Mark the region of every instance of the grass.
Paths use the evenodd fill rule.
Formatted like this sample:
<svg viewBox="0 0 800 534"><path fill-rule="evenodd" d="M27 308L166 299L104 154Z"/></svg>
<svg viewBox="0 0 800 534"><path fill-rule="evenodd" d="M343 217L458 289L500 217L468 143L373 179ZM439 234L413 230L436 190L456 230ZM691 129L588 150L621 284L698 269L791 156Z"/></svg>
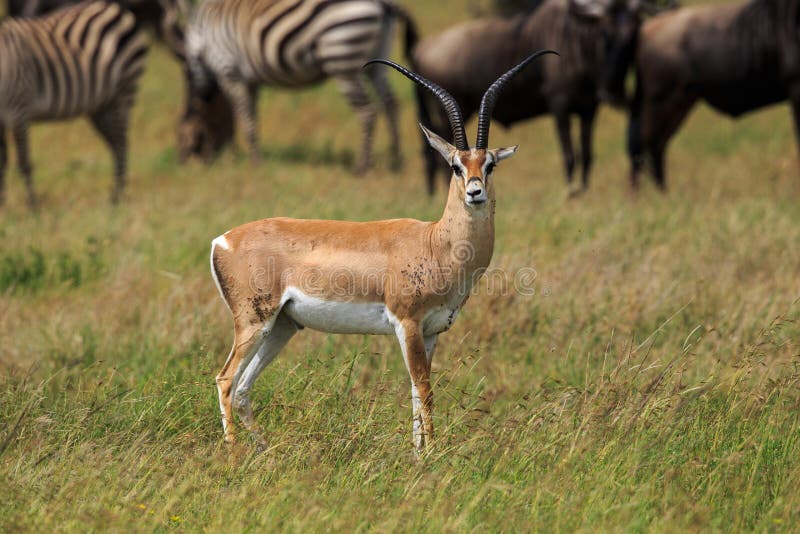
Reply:
<svg viewBox="0 0 800 534"><path fill-rule="evenodd" d="M528 294L482 291L470 300L452 330L441 338L434 364L437 440L432 451L416 461L410 444L410 392L399 349L389 337L339 336L304 331L258 380L252 398L271 447L259 455L248 442L230 448L222 444L214 380L231 341L231 323L207 272L209 240L242 221L278 215L359 220L396 217L437 218L444 197L426 198L410 86L398 77L392 79L403 102L404 174L389 174L387 135L379 128L375 172L360 180L350 174L359 125L331 84L297 94L265 90L260 101L263 165L254 169L240 151L226 153L212 166L176 164L173 136L181 95L178 69L161 49L152 52L133 122L130 199L116 210L107 205L111 168L108 150L83 121L34 126L32 144L36 186L46 197L40 214L27 211L20 179L11 172L8 203L0 212L0 524L1 531L335 530L512 531L790 531L800 522L800 276L800 175L788 107L783 104L733 123L699 107L673 142L669 153L669 194L662 196L648 184L636 197L627 194L622 114L603 109L596 134L597 161L590 194L568 202L552 122L544 119L492 133L491 145L522 144L518 154L498 169L497 241L493 266L512 274L533 267ZM452 11L418 2L412 6L426 35L452 22Z"/></svg>

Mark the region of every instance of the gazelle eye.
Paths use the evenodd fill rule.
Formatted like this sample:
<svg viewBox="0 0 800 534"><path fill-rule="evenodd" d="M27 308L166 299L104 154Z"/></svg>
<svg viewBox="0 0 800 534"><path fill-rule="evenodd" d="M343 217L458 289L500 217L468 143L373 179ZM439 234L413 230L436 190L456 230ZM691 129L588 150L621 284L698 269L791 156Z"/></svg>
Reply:
<svg viewBox="0 0 800 534"><path fill-rule="evenodd" d="M458 177L462 177L462 172L461 167L455 164L454 163L451 167L453 171Z"/></svg>
<svg viewBox="0 0 800 534"><path fill-rule="evenodd" d="M492 173L495 167L495 163L494 162L490 162L486 167L485 172L486 175L488 175Z"/></svg>

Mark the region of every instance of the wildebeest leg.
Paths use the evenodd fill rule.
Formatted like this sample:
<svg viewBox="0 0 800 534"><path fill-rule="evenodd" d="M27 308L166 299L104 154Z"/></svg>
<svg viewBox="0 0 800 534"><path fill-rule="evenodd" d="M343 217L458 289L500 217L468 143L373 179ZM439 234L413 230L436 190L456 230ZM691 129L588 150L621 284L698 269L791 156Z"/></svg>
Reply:
<svg viewBox="0 0 800 534"><path fill-rule="evenodd" d="M429 194L433 195L435 187L435 175L437 171L441 174L445 193L449 190L450 182L452 176L449 164L437 154L426 140L423 149L427 151L429 172L428 185ZM434 107L435 111L432 117L432 131L447 139L452 139L452 133L450 129L449 120L444 109L436 102ZM469 120L466 116L464 120Z"/></svg>
<svg viewBox="0 0 800 534"><path fill-rule="evenodd" d="M559 139L562 150L562 154L564 162L566 175L566 180L570 190L570 194L573 194L572 184L575 161L570 129L570 119L569 114L565 111L555 111L555 116L556 126Z"/></svg>
<svg viewBox="0 0 800 534"><path fill-rule="evenodd" d="M37 199L34 190L32 180L32 167L29 157L28 134L28 123L21 123L14 126L13 131L13 135L16 146L19 172L22 174L28 197L28 203L31 209L37 209Z"/></svg>
<svg viewBox="0 0 800 534"><path fill-rule="evenodd" d="M584 191L588 189L589 175L593 160L592 143L593 124L596 116L597 106L595 105L580 113L580 131L581 145L582 167L582 187Z"/></svg>
<svg viewBox="0 0 800 534"><path fill-rule="evenodd" d="M446 139L450 138L449 122L445 112L441 107L437 99L419 86L415 86L418 108L418 121L424 126ZM426 182L429 195L434 195L435 187L436 173L441 170L445 181L445 190L449 189L449 181L450 177L449 168L444 160L438 156L430 145L425 135L420 130L420 138L422 142L422 154L425 166Z"/></svg>
<svg viewBox="0 0 800 534"><path fill-rule="evenodd" d="M236 80L222 76L219 83L234 109L234 113L237 121L243 126L252 163L259 163L261 159L260 149L258 144L257 125L256 94L258 88L254 85L250 85L241 80Z"/></svg>
<svg viewBox="0 0 800 534"><path fill-rule="evenodd" d="M789 87L789 97L792 109L796 138L796 142L798 145L799 155L800 157L800 83L795 83Z"/></svg>
<svg viewBox="0 0 800 534"><path fill-rule="evenodd" d="M665 152L669 141L685 118L695 101L694 97L681 91L676 94L670 99L649 108L653 111L647 118L649 122L645 127L645 131L649 131L650 135L645 134L645 143L652 161L654 178L659 190L666 191L665 160Z"/></svg>
<svg viewBox="0 0 800 534"><path fill-rule="evenodd" d="M360 119L363 136L361 150L357 160L355 172L359 175L364 174L372 165L372 149L376 111L364 83L364 75L359 72L351 75L338 75L337 80L340 90Z"/></svg>
<svg viewBox="0 0 800 534"><path fill-rule="evenodd" d="M638 110L632 110L629 114L629 121L627 133L627 148L631 167L630 176L630 188L634 191L638 189L639 183L639 178L644 161L641 125L641 119Z"/></svg>
<svg viewBox="0 0 800 534"><path fill-rule="evenodd" d="M114 162L114 182L110 197L112 204L118 203L125 188L125 183L127 160L127 136L129 108L129 104L121 103L113 103L89 116L92 123L111 149Z"/></svg>
<svg viewBox="0 0 800 534"><path fill-rule="evenodd" d="M389 124L390 140L390 167L393 172L399 171L402 167L402 155L400 147L401 143L398 126L398 107L397 100L390 86L386 77L386 69L379 65L368 71L368 75L383 106Z"/></svg>
<svg viewBox="0 0 800 534"><path fill-rule="evenodd" d="M4 125L0 122L0 207L5 203L5 177L7 162L7 153L6 134Z"/></svg>

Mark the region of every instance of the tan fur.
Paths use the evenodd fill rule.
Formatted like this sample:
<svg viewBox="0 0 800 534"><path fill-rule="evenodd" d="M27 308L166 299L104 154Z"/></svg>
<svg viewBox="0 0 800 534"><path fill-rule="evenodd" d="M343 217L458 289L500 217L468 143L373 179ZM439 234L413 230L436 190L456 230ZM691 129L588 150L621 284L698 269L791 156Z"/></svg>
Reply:
<svg viewBox="0 0 800 534"><path fill-rule="evenodd" d="M419 393L423 438L417 447L424 447L434 434L431 415L430 360L432 353L426 354L425 342L440 332L424 332L426 314L440 308L457 310L467 298L475 275L479 275L490 263L494 242L494 179L483 175L488 151L483 150L457 151L450 151L451 161L458 159L468 171L461 177L453 176L445 209L440 220L434 222L400 219L369 222L352 222L277 218L260 220L237 227L224 234L224 245L214 247L212 263L221 290L234 318L235 341L231 355L217 378L228 442L234 439L233 416L234 404L248 430L256 432L255 423L250 415L249 402L242 408L234 397L234 374L262 339L270 325L281 318L281 299L288 287L299 288L303 293L327 301L346 301L384 304L397 320L405 333L407 364L412 381ZM479 206L465 203L466 183L477 176L489 199Z"/></svg>

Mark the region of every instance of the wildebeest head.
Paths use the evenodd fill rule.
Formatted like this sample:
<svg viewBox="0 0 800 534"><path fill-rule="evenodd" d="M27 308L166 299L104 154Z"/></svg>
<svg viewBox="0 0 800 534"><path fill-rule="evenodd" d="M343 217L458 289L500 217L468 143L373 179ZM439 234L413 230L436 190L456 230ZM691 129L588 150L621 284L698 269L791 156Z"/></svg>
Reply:
<svg viewBox="0 0 800 534"><path fill-rule="evenodd" d="M604 41L604 63L600 83L600 98L616 105L622 105L625 101L625 80L628 68L633 62L640 25L644 16L654 14L666 9L671 9L677 5L676 0L570 0L570 10L574 15L598 20L602 29Z"/></svg>

